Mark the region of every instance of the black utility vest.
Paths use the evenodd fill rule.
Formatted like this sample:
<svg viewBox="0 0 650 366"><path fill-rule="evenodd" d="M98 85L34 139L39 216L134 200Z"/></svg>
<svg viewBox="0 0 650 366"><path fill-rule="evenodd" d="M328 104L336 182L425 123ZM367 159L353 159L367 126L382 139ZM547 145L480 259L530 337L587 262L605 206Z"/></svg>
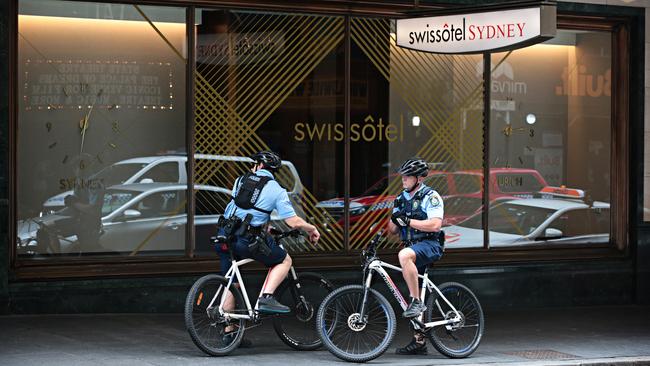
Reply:
<svg viewBox="0 0 650 366"><path fill-rule="evenodd" d="M424 220L428 219L426 211L423 210L422 205L423 201L430 195L434 193L434 190L426 186L416 192L412 199L407 200L402 193L396 198L395 206L399 211L405 213L406 216L412 219L419 220ZM400 237L402 241L415 241L427 239L433 239L437 238L437 233L425 232L409 227L402 227L400 230Z"/></svg>
<svg viewBox="0 0 650 366"><path fill-rule="evenodd" d="M262 209L255 206L261 194L262 190L267 183L274 178L266 176L261 176L251 173L247 173L238 179L238 185L237 194L233 198L235 204L238 208L245 209L253 209L270 215L272 211Z"/></svg>

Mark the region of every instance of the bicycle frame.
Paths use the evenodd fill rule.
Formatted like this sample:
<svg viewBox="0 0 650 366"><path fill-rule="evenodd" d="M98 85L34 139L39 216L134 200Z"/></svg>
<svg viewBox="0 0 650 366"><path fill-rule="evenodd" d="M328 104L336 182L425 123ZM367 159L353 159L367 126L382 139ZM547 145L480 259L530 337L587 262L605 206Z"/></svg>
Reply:
<svg viewBox="0 0 650 366"><path fill-rule="evenodd" d="M258 307L257 301L252 308L239 266L240 267L255 261L255 259L247 258L237 261L233 261L231 267L226 274L225 277L228 281L226 286L221 285L212 299L207 308L207 309L211 309L220 296L218 311L226 320L235 319L241 319L252 320L256 319L256 311ZM238 281L246 305L247 313L249 314L239 314L224 312L223 307L230 289L235 279ZM288 276L294 283L297 281L297 275L293 266L290 269ZM267 283L271 268L267 274L265 281L259 293L258 298L262 295ZM300 298L304 301L302 294L300 294Z"/></svg>
<svg viewBox="0 0 650 366"><path fill-rule="evenodd" d="M360 312L362 320L365 314L365 310L367 291L371 286L373 277L373 273L377 273L384 281L393 295L400 305L403 310L407 309L408 305L405 299L384 268L387 268L395 271L402 272L402 268L390 264L376 259L369 264L364 286L365 287L364 298ZM425 300L427 289L436 291L445 302L453 311L455 315L454 318L438 321L426 323L422 323L423 313L419 316L418 321L412 322L417 326L422 326L427 329L443 325L449 325L461 321L461 317L457 310L448 300L431 280L425 275L418 274L418 278L422 279L422 284L420 298L423 303ZM445 314L444 313L436 300L436 305L441 314Z"/></svg>

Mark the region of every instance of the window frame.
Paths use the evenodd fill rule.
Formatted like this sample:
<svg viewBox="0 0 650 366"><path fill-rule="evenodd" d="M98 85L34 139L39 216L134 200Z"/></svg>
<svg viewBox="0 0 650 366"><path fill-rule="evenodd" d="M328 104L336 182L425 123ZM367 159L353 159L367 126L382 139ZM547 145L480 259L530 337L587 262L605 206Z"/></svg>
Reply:
<svg viewBox="0 0 650 366"><path fill-rule="evenodd" d="M564 12L558 9L557 23L558 29L577 30L596 30L612 32L612 62L611 185L611 217L610 224L611 242L608 246L590 244L519 249L513 248L472 249L449 251L441 262L441 266L466 265L496 265L515 262L520 263L624 258L630 254L629 243L630 208L629 195L630 172L629 159L630 39L631 17ZM16 170L18 104L17 95L18 49L18 0L11 0L9 66L9 163L10 173L9 238L8 243L11 277L20 280L33 280L116 276L190 274L214 272L218 262L216 258L193 258L193 237L194 209L193 189L188 189L186 251L186 257L161 256L148 258L101 258L57 259L49 261L21 260L16 258ZM363 16L397 18L405 16L405 11L412 10L412 4L403 2L359 3L344 0L294 2L285 0L271 3L258 1L221 1L217 4L198 0L161 0L151 2L150 5L184 6L187 13L187 24L193 24L195 6L215 8L312 13L323 15ZM357 251L344 251L311 254L293 253L298 268L354 268L357 264ZM188 160L186 164L188 187L193 188L194 125L193 96L194 85L193 78L195 62L187 62L186 95L189 101L186 116L186 133ZM194 43L193 27L187 27L188 44ZM194 48L188 49L188 60L194 60ZM422 5L421 9L440 9L441 6ZM135 0L123 0L119 3L136 4ZM396 250L382 250L383 254L394 254ZM396 258L385 257L394 263ZM483 157L489 165L487 153ZM263 268L257 264L252 270ZM94 2L110 2L101 0Z"/></svg>

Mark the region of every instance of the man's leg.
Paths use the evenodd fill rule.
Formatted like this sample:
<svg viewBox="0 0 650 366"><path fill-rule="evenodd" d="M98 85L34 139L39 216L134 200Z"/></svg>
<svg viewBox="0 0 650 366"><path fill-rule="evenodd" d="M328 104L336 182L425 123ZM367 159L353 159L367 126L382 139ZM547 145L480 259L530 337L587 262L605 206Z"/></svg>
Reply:
<svg viewBox="0 0 650 366"><path fill-rule="evenodd" d="M410 296L415 299L419 299L418 278L418 271L416 265L416 254L413 250L409 248L405 248L400 251L398 255L399 261L402 269L402 273L408 287Z"/></svg>
<svg viewBox="0 0 650 366"><path fill-rule="evenodd" d="M287 254L283 261L281 263L274 266L269 273L267 279L266 284L263 290L263 293L273 294L277 288L282 282L286 277L292 265L292 258Z"/></svg>
<svg viewBox="0 0 650 366"><path fill-rule="evenodd" d="M292 265L292 259L287 253L282 261L282 262L272 267L267 277L262 293L262 297L258 301L258 309L260 312L271 313L286 313L290 312L290 308L278 302L273 295L278 286L279 286L286 277Z"/></svg>

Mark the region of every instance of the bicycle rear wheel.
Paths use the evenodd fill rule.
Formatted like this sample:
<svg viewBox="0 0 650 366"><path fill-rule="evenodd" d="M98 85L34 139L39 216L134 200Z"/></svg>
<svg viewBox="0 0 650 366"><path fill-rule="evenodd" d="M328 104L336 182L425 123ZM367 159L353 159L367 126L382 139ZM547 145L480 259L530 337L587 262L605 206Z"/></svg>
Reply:
<svg viewBox="0 0 650 366"><path fill-rule="evenodd" d="M276 291L276 297L280 303L290 307L291 313L274 317L273 322L274 330L283 342L293 348L299 350L314 350L322 346L322 342L317 332L316 321L316 317L319 306L327 295L333 291L333 285L317 273L302 273L298 275L297 283L299 287L294 286L293 281L285 280ZM298 295L302 295L303 299Z"/></svg>
<svg viewBox="0 0 650 366"><path fill-rule="evenodd" d="M389 346L395 334L396 326L395 314L389 302L374 289L368 289L366 304L365 319L360 319L360 314L365 288L359 285L351 285L337 289L325 298L319 309L317 318L318 332L326 348L337 357L346 361L359 362L365 362L376 358L383 354Z"/></svg>
<svg viewBox="0 0 650 366"><path fill-rule="evenodd" d="M191 338L195 345L204 352L213 356L225 356L237 348L243 336L245 323L244 319L235 319L228 321L219 315L218 309L221 296L228 282L224 277L212 274L200 278L194 283L187 296L185 306L185 324ZM235 308L230 313L248 313L240 291L236 286L231 286L230 290L235 300ZM217 297L211 307L209 305L215 296Z"/></svg>
<svg viewBox="0 0 650 366"><path fill-rule="evenodd" d="M435 349L449 358L461 358L468 357L478 348L484 329L484 318L481 306L475 295L466 287L460 283L449 282L438 286L441 292L460 314L462 320L458 323L434 327L427 333ZM435 290L427 300L426 323L455 318L455 313Z"/></svg>

